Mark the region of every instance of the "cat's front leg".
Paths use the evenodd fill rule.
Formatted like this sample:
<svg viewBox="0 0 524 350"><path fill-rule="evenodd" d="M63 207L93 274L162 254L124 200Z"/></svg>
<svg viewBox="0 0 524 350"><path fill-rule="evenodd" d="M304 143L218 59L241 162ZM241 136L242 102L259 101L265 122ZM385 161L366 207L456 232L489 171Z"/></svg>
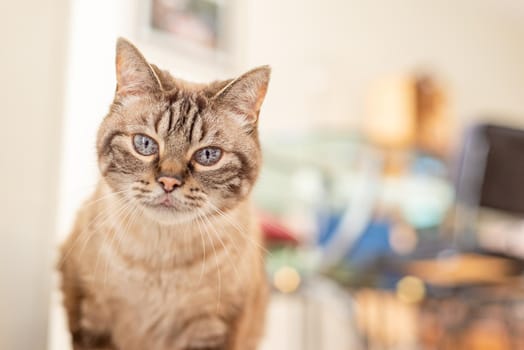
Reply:
<svg viewBox="0 0 524 350"><path fill-rule="evenodd" d="M78 278L78 271L76 266L73 261L67 261L66 265L63 263L58 267L62 273L62 285L63 301L67 315L73 348L75 350L114 350L115 348L112 343L110 333L89 325L97 322L89 322L89 315L93 308L85 308L90 304L86 297L86 292L81 282ZM72 249L65 246L65 249Z"/></svg>
<svg viewBox="0 0 524 350"><path fill-rule="evenodd" d="M90 298L86 297L87 292L83 288L77 279L71 278L68 274L64 273L62 289L64 294L64 303L68 315L69 327L71 334L72 345L74 350L113 350L117 349L113 344L111 332L107 326L107 321L108 317L102 310L106 310ZM72 265L62 271L71 273Z"/></svg>
<svg viewBox="0 0 524 350"><path fill-rule="evenodd" d="M94 333L90 331L84 329L80 329L72 334L73 346L73 350L115 350L117 349L112 343L110 334L104 333Z"/></svg>
<svg viewBox="0 0 524 350"><path fill-rule="evenodd" d="M112 335L110 330L106 323L108 318L103 311L102 307L95 302L89 299L84 299L81 303L81 313L78 328L72 331L73 350L114 350L118 349L113 342Z"/></svg>
<svg viewBox="0 0 524 350"><path fill-rule="evenodd" d="M191 321L188 325L180 334L177 338L177 349L190 350L226 350L225 344L226 346L228 327L224 321L217 317L203 317Z"/></svg>

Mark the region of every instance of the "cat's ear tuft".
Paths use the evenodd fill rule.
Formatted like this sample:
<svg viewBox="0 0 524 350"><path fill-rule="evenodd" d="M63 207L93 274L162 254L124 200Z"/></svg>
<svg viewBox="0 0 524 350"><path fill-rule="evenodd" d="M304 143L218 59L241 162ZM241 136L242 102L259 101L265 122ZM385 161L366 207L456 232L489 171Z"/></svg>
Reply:
<svg viewBox="0 0 524 350"><path fill-rule="evenodd" d="M162 90L162 85L159 78L151 66L136 47L124 38L118 38L116 46L116 67L117 85L116 92L117 96L138 95Z"/></svg>
<svg viewBox="0 0 524 350"><path fill-rule="evenodd" d="M220 106L231 109L235 114L239 114L249 122L254 124L257 122L260 109L266 94L271 72L271 68L266 65L251 70L230 82L212 97Z"/></svg>

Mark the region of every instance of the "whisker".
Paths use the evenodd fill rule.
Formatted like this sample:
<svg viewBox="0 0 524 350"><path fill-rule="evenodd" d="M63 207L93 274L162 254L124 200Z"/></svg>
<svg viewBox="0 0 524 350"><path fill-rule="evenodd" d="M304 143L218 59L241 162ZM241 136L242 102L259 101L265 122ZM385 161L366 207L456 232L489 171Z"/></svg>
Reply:
<svg viewBox="0 0 524 350"><path fill-rule="evenodd" d="M135 206L131 215L132 225L128 226L131 227L136 223L138 215L134 215L141 210L140 209L138 206ZM117 239L117 248L115 249L120 250L121 248L122 243L124 236L125 238L125 233L121 233Z"/></svg>
<svg viewBox="0 0 524 350"><path fill-rule="evenodd" d="M184 239L185 257L187 259L189 254L189 258L190 260L193 255L193 252L191 232L189 235L189 245L187 245L187 235L188 237L187 231L189 230L182 230L184 231L183 236Z"/></svg>
<svg viewBox="0 0 524 350"><path fill-rule="evenodd" d="M246 233L241 231L237 231L246 239L245 242L251 244L259 249L255 250L255 253L258 259L263 263L265 263L265 259L263 254L260 250L264 251L268 251L266 249L262 247L252 238ZM219 215L223 218L227 220L228 218L221 213L215 210L215 213ZM238 247L234 241L232 242L235 246L238 251ZM237 226L237 230L241 230L238 228Z"/></svg>
<svg viewBox="0 0 524 350"><path fill-rule="evenodd" d="M104 233L94 228L93 229L91 233L91 234L87 236L80 250L79 255L81 257L86 247L89 242L95 235ZM101 212L101 214L105 214L104 219L99 222L94 222L91 224L96 225L102 227L107 223L114 213L115 212L109 211L107 212ZM121 210L121 208L125 207L126 203L122 203L116 212L117 212Z"/></svg>
<svg viewBox="0 0 524 350"><path fill-rule="evenodd" d="M130 189L141 192L142 193L149 193L153 191L151 190L138 187L133 187Z"/></svg>
<svg viewBox="0 0 524 350"><path fill-rule="evenodd" d="M206 245L204 239L204 237L199 221L197 220L194 221L197 223L201 240L203 252L203 261L201 267L200 275L199 277L198 284L199 286L202 280L205 268L206 260ZM196 219L198 219L199 215L198 213Z"/></svg>
<svg viewBox="0 0 524 350"><path fill-rule="evenodd" d="M232 218L226 213L209 201L207 201L207 204L210 205L215 212L220 215L226 220L241 234L246 238L253 244L259 248L264 252L269 255L271 255L271 252L269 251L259 243L257 242L236 223L235 223L233 218Z"/></svg>
<svg viewBox="0 0 524 350"><path fill-rule="evenodd" d="M84 208L88 207L105 199L112 197L116 197L121 194L126 193L132 193L132 191L128 189L124 189L126 190L116 191L112 191L94 200L85 202L82 204L82 208Z"/></svg>
<svg viewBox="0 0 524 350"><path fill-rule="evenodd" d="M213 250L215 257L215 261L218 273L217 275L218 289L218 290L217 312L220 308L221 290L221 272L218 261L218 257L215 246L214 245L209 233L205 228L205 227L202 221L202 223L203 227L209 241ZM200 215L199 217L198 215L197 219L201 219Z"/></svg>
<svg viewBox="0 0 524 350"><path fill-rule="evenodd" d="M213 225L210 223L209 219L205 216L203 216L203 219L206 220L208 224L213 231L224 249L229 260L233 268L234 269L238 279L240 280L240 274L235 263L234 262L232 258L229 250L226 246L220 235ZM237 249L237 254L241 252L235 244L233 239L232 241L235 246L236 251Z"/></svg>
<svg viewBox="0 0 524 350"><path fill-rule="evenodd" d="M92 237L93 235L97 233L95 229L90 235L88 230L96 223L101 220L105 223L106 219L111 215L111 212L100 211L99 213L86 224L84 228L78 235L65 254L63 254L57 265L60 269L73 251L76 245L80 242L81 238L84 238L83 243L82 250L81 248L80 255L81 255L87 243ZM110 197L110 195L97 199L97 201ZM87 232L89 234L85 237L82 236Z"/></svg>
<svg viewBox="0 0 524 350"><path fill-rule="evenodd" d="M124 226L119 232L115 230L113 234L109 243L109 249L113 246L115 239L116 236L123 235L127 232L127 230L130 226L130 219L132 218L131 214L135 211L135 207L134 205L130 205L131 210L128 210L124 217L120 219L124 224ZM104 276L104 280L103 284L105 288L107 281L107 277L109 265L109 259L106 259L105 269ZM126 222L127 220L127 224L126 226Z"/></svg>
<svg viewBox="0 0 524 350"><path fill-rule="evenodd" d="M98 269L99 262L101 253L103 248L105 245L109 235L106 231L106 233L104 236L103 242L101 244L98 251L96 262L94 268L93 276L96 276ZM126 212L131 206L132 205L130 202L126 202L118 211L118 212L113 213L112 218L114 218L121 214Z"/></svg>

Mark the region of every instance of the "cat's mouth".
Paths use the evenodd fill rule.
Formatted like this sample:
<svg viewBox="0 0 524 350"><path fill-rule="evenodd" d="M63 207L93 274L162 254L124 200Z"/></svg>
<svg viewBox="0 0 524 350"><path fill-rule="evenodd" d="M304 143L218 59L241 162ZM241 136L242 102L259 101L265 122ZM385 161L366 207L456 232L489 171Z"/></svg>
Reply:
<svg viewBox="0 0 524 350"><path fill-rule="evenodd" d="M146 209L144 212L152 219L160 223L169 225L174 224L178 224L188 222L198 217L200 210L194 206L189 205L188 203L172 194L167 194L163 193L146 201L141 201L141 203Z"/></svg>
<svg viewBox="0 0 524 350"><path fill-rule="evenodd" d="M161 196L156 200L155 201L155 205L162 207L169 208L173 208L175 207L175 203L173 199L170 195L166 194Z"/></svg>
<svg viewBox="0 0 524 350"><path fill-rule="evenodd" d="M149 207L160 210L169 210L184 211L182 203L171 195L169 194L162 194L151 201L149 202L143 203L145 204Z"/></svg>
<svg viewBox="0 0 524 350"><path fill-rule="evenodd" d="M178 208L181 205L177 205L177 200L173 198L170 194L163 194L154 199L154 200L150 202L150 206L160 209L180 209Z"/></svg>

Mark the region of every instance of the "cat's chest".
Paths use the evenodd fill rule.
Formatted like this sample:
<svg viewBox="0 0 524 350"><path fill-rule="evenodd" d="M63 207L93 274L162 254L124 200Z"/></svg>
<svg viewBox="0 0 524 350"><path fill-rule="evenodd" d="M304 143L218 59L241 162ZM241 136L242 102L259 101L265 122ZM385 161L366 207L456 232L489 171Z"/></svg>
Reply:
<svg viewBox="0 0 524 350"><path fill-rule="evenodd" d="M118 338L130 342L126 348L132 349L133 344L140 344L139 349L149 348L162 349L161 344L169 343L171 338L175 338L188 324L204 315L208 316L215 315L221 319L232 319L240 307L241 293L223 280L219 279L213 275L203 274L201 278L197 276L187 275L187 271L160 271L141 274L136 271L121 279L118 286L113 285L111 293L107 294L109 304L113 306L113 323L110 327L118 334ZM153 343L144 345L144 341Z"/></svg>
<svg viewBox="0 0 524 350"><path fill-rule="evenodd" d="M227 283L217 271L205 271L203 268L201 273L197 273L195 269L183 268L176 269L151 271L129 271L125 277L120 279L114 290L114 296L141 312L146 312L150 309L158 310L161 305L160 309L177 314L180 308L186 310L192 307L198 312L210 305L230 302L230 296L237 287L234 282Z"/></svg>
<svg viewBox="0 0 524 350"><path fill-rule="evenodd" d="M247 270L242 267L247 255L230 242L221 241L219 245L209 247L200 255L190 252L196 248L166 250L157 248L148 250L142 249L143 255L134 256L140 249L132 247L126 251L122 249L111 249L107 246L102 247L115 293L119 298L134 303L139 303L144 300L151 300L175 307L179 305L196 304L202 305L212 303L229 302L228 298L229 294L241 292L248 281Z"/></svg>
<svg viewBox="0 0 524 350"><path fill-rule="evenodd" d="M172 267L158 268L130 266L123 267L116 265L112 272L115 282L113 291L115 297L130 305L142 313L160 310L176 315L194 313L212 312L223 305L235 304L242 294L242 290L246 287L247 281L240 270L233 265L229 259L220 260L220 255L217 255L219 264L214 259L196 260L189 264Z"/></svg>
<svg viewBox="0 0 524 350"><path fill-rule="evenodd" d="M183 330L193 320L206 316L216 316L220 319L233 319L241 307L249 281L247 270L242 268L245 255L226 244L220 248L211 249L200 259L183 259L179 256L166 254L159 255L159 251L149 255L147 260L124 254L108 245L100 247L100 261L98 269L92 267L93 273L92 295L101 297L101 303L96 303L95 308L106 308L110 310L111 315L106 326L116 333L116 337L132 343L122 347L131 350L135 344L140 344L139 349L164 349L160 344L142 344L143 341L161 341L168 344L171 338Z"/></svg>

